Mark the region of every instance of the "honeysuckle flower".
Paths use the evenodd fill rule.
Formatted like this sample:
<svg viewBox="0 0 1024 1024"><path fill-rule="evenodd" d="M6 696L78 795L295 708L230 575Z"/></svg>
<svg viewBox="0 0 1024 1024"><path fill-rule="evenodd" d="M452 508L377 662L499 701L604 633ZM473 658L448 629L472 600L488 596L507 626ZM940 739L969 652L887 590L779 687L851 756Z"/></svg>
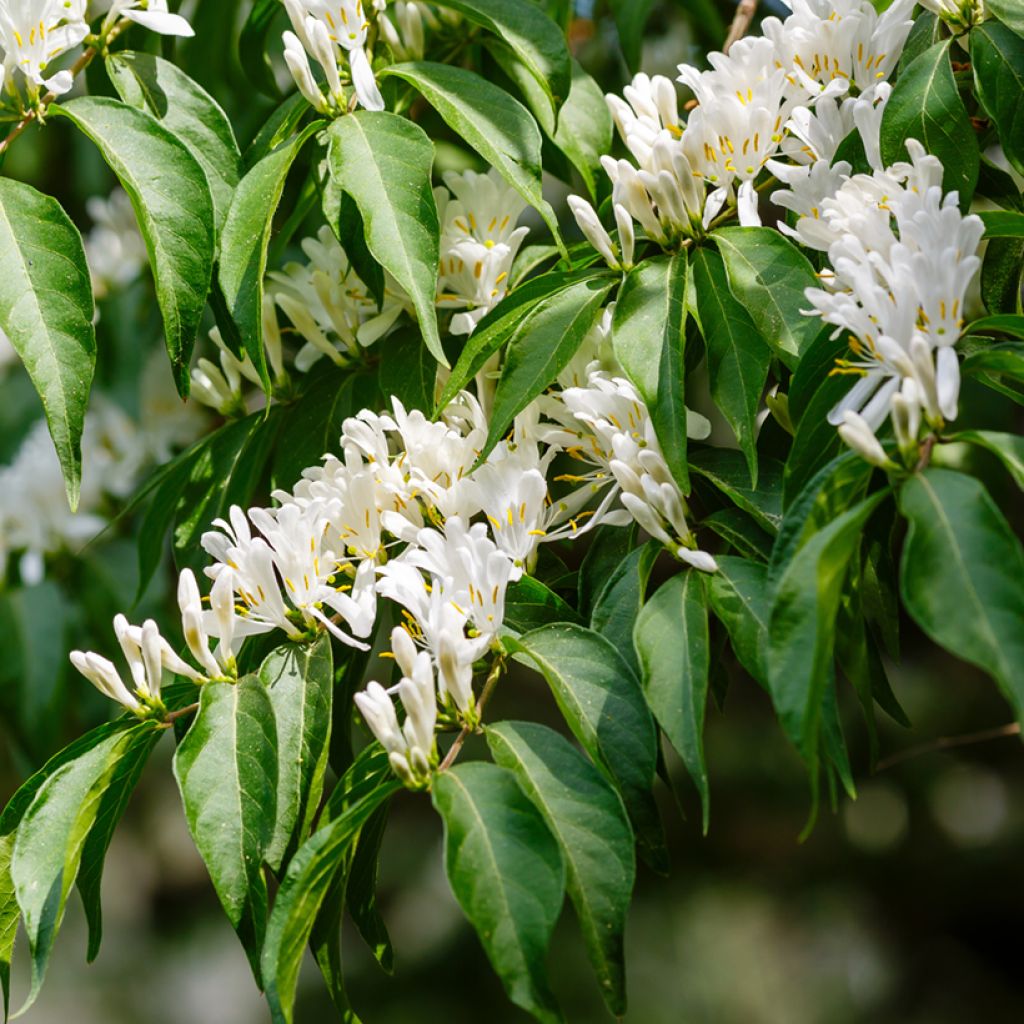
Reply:
<svg viewBox="0 0 1024 1024"><path fill-rule="evenodd" d="M75 650L70 653L70 659L74 667L102 693L132 712L138 714L145 714L145 709L142 703L125 685L113 662L97 653Z"/></svg>
<svg viewBox="0 0 1024 1024"><path fill-rule="evenodd" d="M381 12L377 19L381 37L389 46L396 61L423 60L425 53L425 24L430 21L437 22L425 4L406 0L398 0L393 5L390 13L384 13L384 6L378 8Z"/></svg>
<svg viewBox="0 0 1024 1024"><path fill-rule="evenodd" d="M139 230L130 200L124 191L118 188L106 199L95 195L86 201L86 210L94 225L85 237L84 246L91 277L94 296L99 299L132 282L146 265L148 257L144 241Z"/></svg>
<svg viewBox="0 0 1024 1024"><path fill-rule="evenodd" d="M284 40L291 56L286 58L290 70L304 96L322 112L343 113L349 105L339 70L343 60L353 88L355 101L367 110L384 110L384 103L375 79L366 48L369 23L361 0L285 0L285 7L294 30L292 38ZM326 78L328 103L312 79L308 61L300 58L295 46L295 42L320 65Z"/></svg>
<svg viewBox="0 0 1024 1024"><path fill-rule="evenodd" d="M507 293L509 272L528 229L515 226L526 205L521 196L492 168L487 174L447 172L444 177L445 188L434 189L441 228L440 252L441 258L438 285L438 304L440 308L462 310L451 319L452 334L470 334L480 320Z"/></svg>
<svg viewBox="0 0 1024 1024"><path fill-rule="evenodd" d="M125 17L156 33L163 35L183 37L193 37L195 33L188 21L180 15L169 12L167 0L113 0L104 23L104 30L107 31L119 17Z"/></svg>
<svg viewBox="0 0 1024 1024"><path fill-rule="evenodd" d="M243 414L247 411L245 391L246 383L262 388L259 373L247 352L240 358L228 349L218 328L212 328L208 335L218 350L219 365L202 356L191 371L192 396L201 403L217 410L223 415L230 416ZM263 309L265 347L275 383L280 383L287 379L283 364L280 336L272 310L268 310L269 301L265 295Z"/></svg>
<svg viewBox="0 0 1024 1024"><path fill-rule="evenodd" d="M852 410L848 410L844 413L842 422L838 428L838 432L843 441L869 463L884 469L896 469L895 463L890 459L865 419Z"/></svg>
<svg viewBox="0 0 1024 1024"><path fill-rule="evenodd" d="M621 203L613 203L613 212L618 230L618 243L614 241L601 223L592 205L584 199L575 195L570 195L567 200L570 209L582 233L604 259L611 269L627 271L633 267L635 239L632 217Z"/></svg>
<svg viewBox="0 0 1024 1024"><path fill-rule="evenodd" d="M921 7L935 14L950 27L953 32L960 34L965 32L975 25L983 21L990 15L984 0L917 0Z"/></svg>
<svg viewBox="0 0 1024 1024"><path fill-rule="evenodd" d="M47 75L48 67L61 56L79 45L90 32L85 17L86 0L0 0L0 48L3 58L3 72L0 76L0 85L14 93L18 87L13 73L19 72L28 86L29 99L35 99L42 88L60 96L72 87L72 73L66 69Z"/></svg>
<svg viewBox="0 0 1024 1024"><path fill-rule="evenodd" d="M408 298L390 275L386 275L384 301L379 309L366 286L354 271L344 250L329 227L324 225L316 236L304 239L301 244L308 263L290 262L280 271L268 273L268 294L287 317L305 343L296 356L295 368L305 373L324 355L337 365L343 365L351 358L386 335L408 304ZM272 319L276 328L276 318L271 311L265 311L264 332L266 337L268 322Z"/></svg>

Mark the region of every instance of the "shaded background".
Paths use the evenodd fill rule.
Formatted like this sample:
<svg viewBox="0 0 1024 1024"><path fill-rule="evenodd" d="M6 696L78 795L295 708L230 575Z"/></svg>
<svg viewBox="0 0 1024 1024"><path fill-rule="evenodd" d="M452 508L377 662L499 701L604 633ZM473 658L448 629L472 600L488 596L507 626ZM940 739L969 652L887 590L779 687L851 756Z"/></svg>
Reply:
<svg viewBox="0 0 1024 1024"><path fill-rule="evenodd" d="M700 837L697 800L679 764L668 759L675 795L664 785L659 792L673 855L673 875L664 881L642 867L627 935L631 1021L643 1024L710 1022L757 1024L948 1024L1020 1021L1024 988L1017 935L1024 912L1024 761L1018 739L1006 738L918 756L872 776L868 769L867 739L851 692L841 694L860 799L823 808L810 839L797 843L811 806L803 769L775 722L766 696L732 664L725 708L711 707L706 734L713 805L710 834ZM84 966L85 925L75 898L42 994L26 1024L172 1024L262 1024L270 1019L185 828L170 770L171 740L166 738L153 758L108 855L104 886L105 941L96 965ZM396 800L382 858L381 903L396 949L396 978L386 978L353 931L346 943L350 995L367 1024L513 1023L528 1019L508 1003L447 888L442 867L440 826L425 797L403 794ZM940 653L904 622L902 664L890 667L894 690L914 723L911 730L880 720L883 756L938 737L987 729L1010 720L1010 712L987 678ZM250 6L248 0L201 0L184 6L199 34L182 46L179 59L227 108L244 143L272 107L246 84L228 46ZM98 157L64 124L30 132L13 150L4 170L56 195L83 227L85 198L108 193L113 183ZM106 711L82 680L72 679L48 696L31 737L14 727L11 706L0 691L0 801L51 751ZM644 51L644 70L669 74L723 40L732 7L710 0L655 3ZM130 383L158 330L147 283L103 310L100 379L131 404ZM573 1023L607 1020L569 909L551 943L553 985ZM627 77L611 22L600 4L581 3L574 35L582 64L608 89L620 89ZM66 568L68 586L78 573L107 573L108 600L92 597L84 615L104 630L123 596L134 593L131 524L123 524L102 564ZM496 717L549 718L554 710L541 678L524 673L504 681L493 703ZM15 382L0 384L0 460L9 458L35 412ZM306 1024L334 1019L311 962L300 992L296 1021ZM1004 508L1019 510L1019 498L995 475L992 488ZM158 577L145 599L155 607L166 600L166 575ZM15 969L15 1001L27 990L23 957ZM160 48L156 39L139 31L129 46ZM458 166L465 155L445 149L439 161ZM53 643L63 645L63 625L53 622ZM988 395L989 415L1009 417Z"/></svg>

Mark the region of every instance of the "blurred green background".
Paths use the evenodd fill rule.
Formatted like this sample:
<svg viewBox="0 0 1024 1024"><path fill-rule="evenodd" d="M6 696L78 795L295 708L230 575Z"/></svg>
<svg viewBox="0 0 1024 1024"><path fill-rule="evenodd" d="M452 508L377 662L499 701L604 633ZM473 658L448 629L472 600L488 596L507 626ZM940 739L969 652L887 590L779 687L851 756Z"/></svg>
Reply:
<svg viewBox="0 0 1024 1024"><path fill-rule="evenodd" d="M811 837L798 843L811 806L803 767L775 724L767 697L733 665L727 666L732 681L723 708L711 707L706 733L713 802L710 834L701 837L696 798L678 763L667 764L677 792L659 788L673 856L673 874L665 881L642 868L627 937L631 1021L640 1024L945 1024L1018 1022L1024 1017L1024 983L1018 934L1024 911L1024 768L1019 739L1007 738L919 755L872 776L854 695L841 694L860 799L823 808ZM25 1024L262 1024L270 1019L185 828L170 770L170 737L153 758L108 856L104 887L105 941L97 963L85 966L85 922L74 900L45 987ZM350 995L366 1024L511 1024L528 1019L508 1003L451 896L443 876L440 826L426 799L406 794L396 800L382 858L381 902L396 948L396 977L386 978L353 931L346 940ZM1011 714L988 679L939 652L904 622L902 664L890 667L894 690L914 723L911 730L880 720L882 756L931 740L1001 726ZM176 58L222 102L246 142L274 105L249 87L232 53L250 0L198 0L179 5L197 27L197 40L180 45ZM60 122L28 132L3 169L57 196L84 229L86 198L109 193L113 181L93 151ZM11 692L0 691L0 801L48 754L107 710L82 680L69 679L45 698L31 736L15 726ZM654 3L644 48L644 70L669 74L722 41L732 10L728 2L678 0ZM147 282L103 308L99 380L130 409L139 366L160 340ZM131 524L120 524L103 556L57 568L57 582L72 601L83 578L88 595L75 635L105 635L111 615L135 593ZM551 945L552 982L573 1024L607 1020L569 910ZM599 0L578 5L572 32L580 61L605 89L620 89L628 78L612 22ZM504 681L493 705L498 716L545 720L554 710L540 677L523 674ZM8 461L37 412L18 378L0 383L0 461ZM296 1020L309 1024L335 1019L311 961L302 984ZM54 650L67 652L67 623L42 611ZM1004 508L1021 514L1018 497L994 474L993 489ZM166 601L166 576L151 587L145 602L155 607ZM16 1002L27 986L23 957L15 969ZM169 46L139 30L128 46ZM105 89L99 71L89 85Z"/></svg>

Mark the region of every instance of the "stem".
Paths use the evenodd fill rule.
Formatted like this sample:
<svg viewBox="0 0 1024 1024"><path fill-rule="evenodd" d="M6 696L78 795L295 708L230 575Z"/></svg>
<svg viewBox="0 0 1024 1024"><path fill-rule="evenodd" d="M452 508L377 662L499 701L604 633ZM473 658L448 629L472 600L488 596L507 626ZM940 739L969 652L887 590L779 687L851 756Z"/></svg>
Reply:
<svg viewBox="0 0 1024 1024"><path fill-rule="evenodd" d="M745 35L756 12L759 0L740 0L721 52L727 54L734 43Z"/></svg>
<svg viewBox="0 0 1024 1024"><path fill-rule="evenodd" d="M478 719L482 719L483 712L499 680L504 667L504 656L499 656L492 665L478 703ZM445 772L454 762L466 740L471 733L480 731L479 726L472 729L465 725L456 738L438 768L438 772Z"/></svg>
<svg viewBox="0 0 1024 1024"><path fill-rule="evenodd" d="M59 97L51 90L41 98L34 107L24 113L21 119L0 143L0 157L1 159L13 143L34 120L43 121L47 108ZM76 77L88 66L101 50L105 52L111 42L132 23L129 19L121 19L111 30L107 36L85 50L70 68L72 77Z"/></svg>
<svg viewBox="0 0 1024 1024"><path fill-rule="evenodd" d="M165 725L169 727L175 721L180 718L193 713L199 709L200 705L197 702L175 711L168 712L164 719Z"/></svg>
<svg viewBox="0 0 1024 1024"><path fill-rule="evenodd" d="M911 759L930 753L1017 735L1021 734L1021 725L1017 722L1012 722L1005 725L991 728L972 733L948 737L940 737L897 753L881 760L875 765L875 773L880 772Z"/></svg>
<svg viewBox="0 0 1024 1024"><path fill-rule="evenodd" d="M933 450L938 440L937 436L933 433L926 438L922 445L920 457L914 469L914 473L919 473L929 465Z"/></svg>

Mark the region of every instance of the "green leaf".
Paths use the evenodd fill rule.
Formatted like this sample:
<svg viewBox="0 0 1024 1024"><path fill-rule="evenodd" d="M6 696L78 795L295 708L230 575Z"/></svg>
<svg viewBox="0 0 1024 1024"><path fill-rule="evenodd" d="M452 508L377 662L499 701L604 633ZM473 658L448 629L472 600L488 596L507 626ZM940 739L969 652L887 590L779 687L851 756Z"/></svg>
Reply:
<svg viewBox="0 0 1024 1024"><path fill-rule="evenodd" d="M707 480L739 507L750 514L763 527L774 535L782 518L781 483L781 466L772 459L762 459L757 488L750 487L748 470L744 457L737 450L705 446L701 446L690 450L689 459L691 472Z"/></svg>
<svg viewBox="0 0 1024 1024"><path fill-rule="evenodd" d="M379 366L379 384L381 394L387 398L398 398L407 410L417 409L429 416L433 408L437 370L437 364L425 347L417 330L401 328L377 344L382 356Z"/></svg>
<svg viewBox="0 0 1024 1024"><path fill-rule="evenodd" d="M287 873L278 891L268 925L262 957L262 974L274 1024L291 1024L300 965L319 913L340 870L347 870L347 860L363 826L375 811L401 787L400 783L378 772L369 776L354 789L348 791L348 806L321 828L299 848L289 864Z"/></svg>
<svg viewBox="0 0 1024 1024"><path fill-rule="evenodd" d="M51 107L50 115L67 117L94 142L129 196L148 252L164 327L166 344L179 394L187 397L189 385L189 363L210 287L215 249L215 226L213 202L205 171L185 145L156 119L124 103L104 97L80 97Z"/></svg>
<svg viewBox="0 0 1024 1024"><path fill-rule="evenodd" d="M657 437L673 476L685 494L690 489L687 462L687 416L685 404L684 357L688 271L685 253L643 261L628 274L619 291L613 316L612 341L616 357L648 408Z"/></svg>
<svg viewBox="0 0 1024 1024"><path fill-rule="evenodd" d="M262 335L262 314L264 279L267 267L267 257L274 216L280 202L289 170L308 138L322 127L322 122L316 122L260 160L245 173L236 190L222 231L218 276L227 308L238 329L246 352L259 373L268 394L271 389Z"/></svg>
<svg viewBox="0 0 1024 1024"><path fill-rule="evenodd" d="M713 233L722 256L733 296L747 310L764 340L786 366L792 369L820 332L820 319L802 314L808 305L804 290L818 287L818 282L811 264L795 245L775 229L763 227L727 227Z"/></svg>
<svg viewBox="0 0 1024 1024"><path fill-rule="evenodd" d="M473 72L456 66L424 61L396 64L381 71L381 77L396 76L412 84L437 111L446 123L489 164L494 167L523 198L540 213L555 239L561 242L557 218L550 204L543 198L541 186L541 133L529 111L506 91Z"/></svg>
<svg viewBox="0 0 1024 1024"><path fill-rule="evenodd" d="M669 579L642 608L636 621L633 640L641 665L641 679L647 701L657 721L682 759L700 795L703 831L707 835L709 819L709 790L703 738L710 669L710 652L708 618L708 601L703 574L691 569Z"/></svg>
<svg viewBox="0 0 1024 1024"><path fill-rule="evenodd" d="M223 907L244 946L257 979L266 921L267 893L262 865L275 833L278 760L274 710L264 684L256 676L245 676L236 683L208 682L201 689L200 708L174 756L174 771L183 801L187 823Z"/></svg>
<svg viewBox="0 0 1024 1024"><path fill-rule="evenodd" d="M997 210L999 211L982 211L978 214L984 223L986 238L1024 238L1024 213L1016 211Z"/></svg>
<svg viewBox="0 0 1024 1024"><path fill-rule="evenodd" d="M628 818L618 794L597 771L565 738L544 726L530 723L505 721L487 728L487 739L496 763L512 772L525 793L539 811L558 842L566 867L566 888L576 910L590 959L598 976L603 996L610 1012L620 1017L626 1010L623 935L635 877L634 844Z"/></svg>
<svg viewBox="0 0 1024 1024"><path fill-rule="evenodd" d="M923 52L900 74L883 114L880 135L882 161L888 166L907 157L904 144L907 139L915 139L942 161L944 169L943 191L958 191L961 206L966 208L972 198L978 177L980 161L978 142L958 90L951 66L950 53L951 39L946 39Z"/></svg>
<svg viewBox="0 0 1024 1024"><path fill-rule="evenodd" d="M654 0L610 0L609 5L612 11L619 37L619 41L627 64L632 72L639 72L644 32L647 22L654 4Z"/></svg>
<svg viewBox="0 0 1024 1024"><path fill-rule="evenodd" d="M1024 549L981 482L970 476L944 469L931 468L909 479L900 493L900 510L910 523L900 569L901 596L908 613L934 641L958 657L982 668L996 679L1019 719L1024 718L1024 677L1021 673L1024 654Z"/></svg>
<svg viewBox="0 0 1024 1024"><path fill-rule="evenodd" d="M613 124L601 87L573 58L571 88L568 96L558 113L557 127L549 135L554 143L565 155L581 175L592 198L597 197L601 155L609 152L612 146Z"/></svg>
<svg viewBox="0 0 1024 1024"><path fill-rule="evenodd" d="M439 257L439 224L431 184L434 146L422 129L408 120L392 113L361 110L334 121L328 129L330 170L335 183L356 202L366 229L366 242L371 253L410 296L428 349L442 365L448 366L438 334L435 305Z"/></svg>
<svg viewBox="0 0 1024 1024"><path fill-rule="evenodd" d="M717 555L718 570L710 576L707 584L709 605L715 616L724 626L737 659L749 675L766 688L768 683L764 662L771 608L771 597L767 567L761 563L729 555Z"/></svg>
<svg viewBox="0 0 1024 1024"><path fill-rule="evenodd" d="M506 596L504 625L519 632L524 632L554 622L578 622L579 618L575 610L541 581L529 575L525 575L509 586Z"/></svg>
<svg viewBox="0 0 1024 1024"><path fill-rule="evenodd" d="M1024 6L1020 0L986 0L986 8L1002 22L1019 35L1024 34Z"/></svg>
<svg viewBox="0 0 1024 1024"><path fill-rule="evenodd" d="M773 703L784 730L808 763L815 764L822 719L821 712L825 689L832 670L835 626L843 582L850 562L859 544L863 528L871 514L890 492L883 490L847 510L818 532L798 551L782 572L773 597L766 661Z"/></svg>
<svg viewBox="0 0 1024 1024"><path fill-rule="evenodd" d="M93 324L94 304L82 238L57 201L12 178L0 177L0 262L5 270L0 275L0 329L7 335L24 364L41 399L63 473L70 508L77 508L81 477L81 438L96 357L96 344Z"/></svg>
<svg viewBox="0 0 1024 1024"><path fill-rule="evenodd" d="M701 519L700 526L711 530L733 547L742 555L765 563L770 556L772 541L771 535L755 522L751 516L738 507L725 507Z"/></svg>
<svg viewBox="0 0 1024 1024"><path fill-rule="evenodd" d="M68 894L78 874L91 831L109 810L108 787L116 782L122 758L129 757L140 741L150 745L156 722L143 723L135 722L110 731L100 740L60 766L45 778L17 827L10 864L10 874L24 921L32 958L32 983L22 1013L34 1002L43 981L56 935L62 920ZM94 847L93 855L102 853Z"/></svg>
<svg viewBox="0 0 1024 1024"><path fill-rule="evenodd" d="M693 252L692 269L697 306L695 312L705 340L712 398L729 423L747 460L752 485L756 487L758 467L756 441L757 428L756 419L767 378L772 353L747 310L732 295L721 256L705 246Z"/></svg>
<svg viewBox="0 0 1024 1024"><path fill-rule="evenodd" d="M1021 280L1024 267L1024 232L1021 237L1009 239L992 239L986 247L982 265L981 284L982 300L990 313L1015 314L1021 310Z"/></svg>
<svg viewBox="0 0 1024 1024"><path fill-rule="evenodd" d="M1024 316L1013 314L1008 315L1004 314L983 317L974 321L964 330L971 335L986 334L1005 334L1011 337L1024 340Z"/></svg>
<svg viewBox="0 0 1024 1024"><path fill-rule="evenodd" d="M942 36L943 24L934 12L928 11L922 11L914 21L900 55L898 70L900 74L919 56L939 41Z"/></svg>
<svg viewBox="0 0 1024 1024"><path fill-rule="evenodd" d="M525 282L507 295L482 318L460 354L437 404L437 409L442 410L474 377L494 354L515 335L521 332L530 314L547 300L574 284L597 277L594 271L588 270L581 273L571 274L551 272Z"/></svg>
<svg viewBox="0 0 1024 1024"><path fill-rule="evenodd" d="M1018 487L1024 490L1024 439L1018 435L998 432L969 430L957 433L948 439L952 442L967 442L986 449L998 458L1013 478Z"/></svg>
<svg viewBox="0 0 1024 1024"><path fill-rule="evenodd" d="M260 667L259 680L266 688L273 710L277 733L277 781L276 820L273 835L265 854L266 863L277 872L286 858L308 833L322 794L330 741L333 671L330 638L325 632L313 643L302 645L291 643L279 647L266 658Z"/></svg>
<svg viewBox="0 0 1024 1024"><path fill-rule="evenodd" d="M642 856L658 869L668 869L661 824L652 794L657 758L657 732L638 680L616 647L602 635L571 623L541 627L517 639L505 638L506 647L521 661L524 656L543 674L569 727L594 761L609 775L622 796L637 834Z"/></svg>
<svg viewBox="0 0 1024 1024"><path fill-rule="evenodd" d="M544 1024L557 1024L564 1020L548 984L544 960L552 933L560 913L565 891L565 872L559 845L540 813L518 786L513 774L496 765L478 762L460 764L436 777L432 790L433 803L445 823L446 871L453 893L475 930L510 999Z"/></svg>
<svg viewBox="0 0 1024 1024"><path fill-rule="evenodd" d="M345 901L350 915L360 934L386 973L392 974L394 954L389 934L377 906L376 894L379 872L381 847L389 816L389 805L382 805L371 817L361 831L352 861L346 888Z"/></svg>
<svg viewBox="0 0 1024 1024"><path fill-rule="evenodd" d="M172 63L150 54L130 51L119 51L106 58L106 69L122 101L153 116L180 141L184 143L205 173L212 197L217 235L221 231L238 181L241 156L230 121L215 100L192 79Z"/></svg>
<svg viewBox="0 0 1024 1024"><path fill-rule="evenodd" d="M575 283L544 300L524 319L508 343L504 362L494 396L488 436L477 462L483 461L512 424L515 417L545 390L570 361L581 343L600 317L603 304L615 281L605 277L591 277Z"/></svg>
<svg viewBox="0 0 1024 1024"><path fill-rule="evenodd" d="M269 115L243 153L241 170L244 175L264 158L291 138L298 129L300 122L310 111L310 106L301 93L295 92L285 99ZM276 5L280 0L270 0Z"/></svg>
<svg viewBox="0 0 1024 1024"><path fill-rule="evenodd" d="M470 21L493 33L508 44L550 100L552 109L556 110L569 94L571 83L571 60L562 30L539 7L527 0L439 0L439 5L461 13Z"/></svg>
<svg viewBox="0 0 1024 1024"><path fill-rule="evenodd" d="M280 0L255 0L238 39L238 56L242 67L250 82L266 95L276 97L281 94L277 84L267 50L268 41L276 16L284 11ZM308 106L307 102L302 98L303 106Z"/></svg>
<svg viewBox="0 0 1024 1024"><path fill-rule="evenodd" d="M648 582L656 560L663 548L659 542L650 541L629 552L610 574L596 601L591 618L590 628L608 638L629 663L635 675L640 676L640 665L633 646L634 623L645 601Z"/></svg>

